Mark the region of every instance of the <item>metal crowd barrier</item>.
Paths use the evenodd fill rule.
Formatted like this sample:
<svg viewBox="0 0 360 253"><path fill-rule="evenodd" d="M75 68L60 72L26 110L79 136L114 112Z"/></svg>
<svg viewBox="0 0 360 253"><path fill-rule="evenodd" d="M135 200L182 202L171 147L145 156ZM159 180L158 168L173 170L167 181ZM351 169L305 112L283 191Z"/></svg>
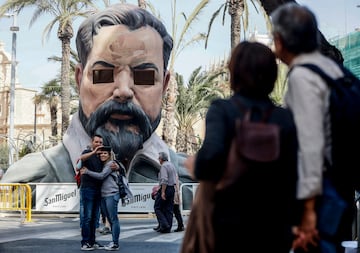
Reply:
<svg viewBox="0 0 360 253"><path fill-rule="evenodd" d="M180 200L181 204L180 208L182 213L189 214L191 210L192 202L195 196L196 191L199 184L200 183L182 183L180 186Z"/></svg>
<svg viewBox="0 0 360 253"><path fill-rule="evenodd" d="M0 183L0 211L20 211L22 216L25 211L26 217L25 221L31 222L31 214L32 192L31 188L28 184L12 183Z"/></svg>

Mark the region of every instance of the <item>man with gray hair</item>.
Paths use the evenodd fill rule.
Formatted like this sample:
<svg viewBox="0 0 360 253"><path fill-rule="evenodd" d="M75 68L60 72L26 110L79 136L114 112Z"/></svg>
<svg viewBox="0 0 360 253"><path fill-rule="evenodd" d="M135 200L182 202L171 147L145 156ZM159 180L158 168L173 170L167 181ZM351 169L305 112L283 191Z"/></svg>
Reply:
<svg viewBox="0 0 360 253"><path fill-rule="evenodd" d="M312 11L306 7L293 3L288 3L281 6L271 14L275 52L278 58L288 65L289 69L288 78L288 88L284 98L285 104L293 112L297 130L299 147L298 158L298 170L297 197L300 201L301 207L299 221L295 230L294 252L319 252L334 253L345 252L340 242L352 239L352 226L355 213L354 191L344 183L340 192L338 188L328 186L334 185L335 179L329 176L331 172L330 168L332 143L330 132L331 127L329 113L329 102L330 90L325 81L318 74L300 64L312 64L317 66L331 78L336 79L345 75L336 62L320 53L319 48L319 36L316 17ZM339 196L342 201L326 198L330 196ZM329 203L329 205L322 209L323 203Z"/></svg>
<svg viewBox="0 0 360 253"><path fill-rule="evenodd" d="M162 233L169 233L171 230L173 218L173 212L175 191L176 179L177 174L174 165L168 161L168 155L164 152L160 152L158 157L161 167L158 175L160 188L155 198L154 208L155 212L158 222L158 229L155 231Z"/></svg>

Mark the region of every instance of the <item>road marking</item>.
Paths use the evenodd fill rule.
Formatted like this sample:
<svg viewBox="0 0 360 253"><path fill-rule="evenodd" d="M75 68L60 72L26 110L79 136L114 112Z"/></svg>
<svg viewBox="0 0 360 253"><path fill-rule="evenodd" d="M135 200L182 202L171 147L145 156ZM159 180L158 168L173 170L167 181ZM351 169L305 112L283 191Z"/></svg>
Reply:
<svg viewBox="0 0 360 253"><path fill-rule="evenodd" d="M182 239L184 235L183 232L172 232L170 233L160 234L160 235L153 237L145 241L150 242L173 242Z"/></svg>
<svg viewBox="0 0 360 253"><path fill-rule="evenodd" d="M151 228L147 228L145 229L138 229L126 231L120 232L120 239L128 238L133 236L146 233L153 232L153 229Z"/></svg>
<svg viewBox="0 0 360 253"><path fill-rule="evenodd" d="M69 229L65 230L58 230L52 233L42 233L37 235L36 238L45 239L65 239L77 236L80 236L81 238L81 232L80 230L72 229Z"/></svg>
<svg viewBox="0 0 360 253"><path fill-rule="evenodd" d="M174 232L162 234L156 232L152 229L157 224L150 224L146 225L133 225L129 226L125 225L121 225L120 240L121 240L139 235L146 234L149 239L145 240L147 242L172 242L177 241L182 239L184 235L184 232ZM81 231L79 228L57 229L56 231L52 231L47 228L42 229L44 230L36 231L32 231L31 234L27 234L19 235L13 234L6 236L2 236L0 239L0 243L10 242L19 240L34 239L62 239L81 240ZM28 227L38 227L45 224L56 224L61 222L42 222L40 223L29 223L25 225ZM111 234L103 235L96 233L96 237L100 240L107 240L111 241ZM2 224L1 229L11 228L10 227L14 228L14 225L6 224ZM23 225L22 223L19 227L20 230Z"/></svg>

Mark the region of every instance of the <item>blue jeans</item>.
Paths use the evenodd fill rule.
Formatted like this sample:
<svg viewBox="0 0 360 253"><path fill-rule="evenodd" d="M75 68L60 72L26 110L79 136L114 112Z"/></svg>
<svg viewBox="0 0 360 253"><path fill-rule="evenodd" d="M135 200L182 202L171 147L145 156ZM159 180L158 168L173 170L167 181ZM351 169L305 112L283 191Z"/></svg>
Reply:
<svg viewBox="0 0 360 253"><path fill-rule="evenodd" d="M82 223L84 210L82 201L81 196L80 194L80 208L79 212L80 224L80 228L82 227ZM98 216L96 220L97 220L96 224L96 228L99 228L100 226L100 212L99 212Z"/></svg>
<svg viewBox="0 0 360 253"><path fill-rule="evenodd" d="M83 210L82 217L80 221L81 227L81 234L82 236L81 245L88 243L92 246L95 242L96 222L97 224L100 211L101 195L100 189L94 189L90 187L85 188L80 188L80 196Z"/></svg>
<svg viewBox="0 0 360 253"><path fill-rule="evenodd" d="M112 239L113 243L118 245L119 243L120 229L120 225L118 217L118 205L120 197L120 193L117 193L111 196L103 197L102 196L101 204L103 208L103 209L106 213L106 216L111 226Z"/></svg>
<svg viewBox="0 0 360 253"><path fill-rule="evenodd" d="M82 226L83 216L84 210L81 196L81 192L80 194L80 201L79 203L80 207L79 211L80 225L80 229Z"/></svg>

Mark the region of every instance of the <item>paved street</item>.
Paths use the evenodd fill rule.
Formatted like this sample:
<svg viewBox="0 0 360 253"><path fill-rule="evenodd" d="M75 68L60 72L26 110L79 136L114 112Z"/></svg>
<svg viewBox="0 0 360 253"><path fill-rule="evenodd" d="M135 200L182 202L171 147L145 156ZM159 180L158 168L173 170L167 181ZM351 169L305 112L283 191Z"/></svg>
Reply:
<svg viewBox="0 0 360 253"><path fill-rule="evenodd" d="M81 236L79 226L79 219L75 216L64 215L52 216L44 216L34 215L31 222L22 223L19 217L4 217L0 216L0 253L56 253L81 252L80 247ZM121 232L120 237L120 250L117 252L126 253L175 253L179 251L184 232L164 234L160 234L151 229L157 225L156 219L151 215L137 215L131 214L129 215L120 215ZM97 241L103 244L106 244L111 241L111 235L102 235L97 232ZM177 228L175 219L173 229ZM184 217L185 222L187 217Z"/></svg>

